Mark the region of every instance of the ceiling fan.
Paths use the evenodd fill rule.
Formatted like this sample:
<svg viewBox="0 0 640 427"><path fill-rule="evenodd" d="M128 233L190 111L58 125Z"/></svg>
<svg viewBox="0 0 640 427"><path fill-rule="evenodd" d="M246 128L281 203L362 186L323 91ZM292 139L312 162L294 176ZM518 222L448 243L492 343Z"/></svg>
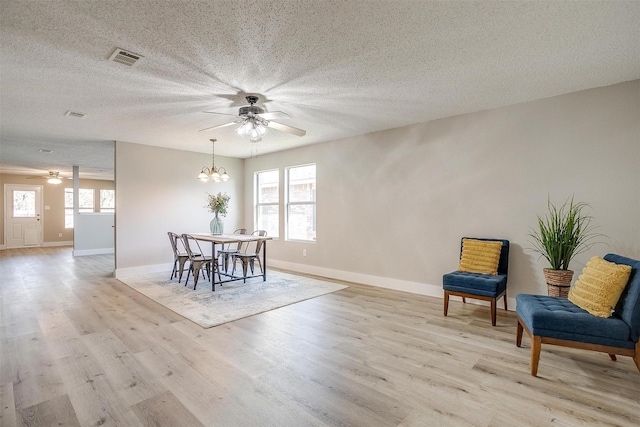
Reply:
<svg viewBox="0 0 640 427"><path fill-rule="evenodd" d="M304 136L307 131L274 121L272 119L287 118L291 116L283 112L266 112L263 108L256 105L259 97L251 95L245 97L250 106L240 107L238 115L229 114L210 111L205 111L205 113L217 114L234 117L233 121L214 126L200 130L199 132L208 131L238 124L240 125L237 129L238 134L242 136L249 136L251 142L259 142L266 133L268 128L272 128L284 132L299 136Z"/></svg>
<svg viewBox="0 0 640 427"><path fill-rule="evenodd" d="M26 178L29 179L46 179L48 183L56 185L61 183L63 178L64 179L73 179L71 178L67 178L61 177L59 172L55 171L49 171L49 175L45 176L30 176Z"/></svg>

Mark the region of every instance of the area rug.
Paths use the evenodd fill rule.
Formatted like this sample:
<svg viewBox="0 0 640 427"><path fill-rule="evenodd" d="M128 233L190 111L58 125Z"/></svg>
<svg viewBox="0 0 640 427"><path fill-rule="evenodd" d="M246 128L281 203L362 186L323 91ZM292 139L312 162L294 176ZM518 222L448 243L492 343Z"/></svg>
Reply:
<svg viewBox="0 0 640 427"><path fill-rule="evenodd" d="M184 276L182 283L166 279L171 275L170 271L119 279L124 283L144 295L204 328L208 328L334 292L349 287L329 282L269 269L266 282L261 277L248 279L244 284L242 280L215 286L217 291L211 292L211 283L200 278L196 291L193 290L193 282L190 278L189 286L184 286Z"/></svg>

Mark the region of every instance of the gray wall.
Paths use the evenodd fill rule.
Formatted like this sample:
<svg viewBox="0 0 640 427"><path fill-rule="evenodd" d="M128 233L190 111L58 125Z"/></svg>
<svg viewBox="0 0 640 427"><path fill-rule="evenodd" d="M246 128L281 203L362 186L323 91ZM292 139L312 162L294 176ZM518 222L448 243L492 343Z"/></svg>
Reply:
<svg viewBox="0 0 640 427"><path fill-rule="evenodd" d="M114 213L80 213L75 217L74 230L74 247L73 252L74 256L92 255L110 253L114 252Z"/></svg>
<svg viewBox="0 0 640 427"><path fill-rule="evenodd" d="M116 277L164 270L172 264L173 256L167 235L168 230L180 233L209 232L209 223L213 216L206 207L206 192L212 193L225 192L231 197L227 216L222 218L225 225L225 231L232 231L243 224L243 160L216 156L216 165L225 167L232 179L225 183L203 183L195 179L203 166L211 167L211 155L116 141L116 165L115 169L116 195Z"/></svg>
<svg viewBox="0 0 640 427"><path fill-rule="evenodd" d="M244 200L246 223L253 224L253 174L258 171L314 162L317 164L317 241L313 243L286 242L283 238L269 243L268 254L271 264L300 271L433 295L441 295L441 275L457 268L460 237L467 236L507 238L511 241L509 298L521 293L547 293L541 271L545 263L527 249L529 227L536 225L536 214L545 212L548 195L557 204L574 194L576 200L588 202L598 231L608 236L608 245L599 245L576 259L570 266L579 273L590 256L614 252L640 259L640 80L626 83L350 138L253 158L245 161Z"/></svg>

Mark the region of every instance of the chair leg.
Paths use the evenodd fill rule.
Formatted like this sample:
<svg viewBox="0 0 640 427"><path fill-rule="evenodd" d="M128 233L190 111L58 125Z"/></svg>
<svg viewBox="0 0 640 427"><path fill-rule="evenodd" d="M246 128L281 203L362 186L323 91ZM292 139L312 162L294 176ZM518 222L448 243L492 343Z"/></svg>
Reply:
<svg viewBox="0 0 640 427"><path fill-rule="evenodd" d="M193 273L194 279L194 291L196 288L199 277L201 268L202 268L202 264L200 263L195 263L194 268L194 275Z"/></svg>
<svg viewBox="0 0 640 427"><path fill-rule="evenodd" d="M517 326L516 345L517 347L521 347L523 332L523 327L519 319L517 322Z"/></svg>
<svg viewBox="0 0 640 427"><path fill-rule="evenodd" d="M449 299L449 293L446 289L444 292L444 315L446 318L448 313Z"/></svg>
<svg viewBox="0 0 640 427"><path fill-rule="evenodd" d="M496 298L494 298L490 300L491 306L491 318L492 326L496 326Z"/></svg>
<svg viewBox="0 0 640 427"><path fill-rule="evenodd" d="M531 376L537 376L537 373L541 348L541 337L533 335L531 342Z"/></svg>
<svg viewBox="0 0 640 427"><path fill-rule="evenodd" d="M466 303L466 299L467 298L463 297L462 298L463 303Z"/></svg>
<svg viewBox="0 0 640 427"><path fill-rule="evenodd" d="M506 291L503 297L504 303L504 310L506 311L508 310L507 305L507 298Z"/></svg>
<svg viewBox="0 0 640 427"><path fill-rule="evenodd" d="M193 265L194 264L190 263L190 267L189 267L187 276L185 281L185 285L186 287L189 279L189 277L190 275L193 270Z"/></svg>
<svg viewBox="0 0 640 427"><path fill-rule="evenodd" d="M617 359L616 355L614 354L609 353L609 356L612 361L616 361Z"/></svg>
<svg viewBox="0 0 640 427"><path fill-rule="evenodd" d="M177 266L178 260L176 259L174 259L174 263L173 268L171 275L170 280L173 280L175 277L177 273Z"/></svg>
<svg viewBox="0 0 640 427"><path fill-rule="evenodd" d="M244 257L243 256L242 261L243 273L244 283L246 283L247 272L248 268L249 261L248 258Z"/></svg>
<svg viewBox="0 0 640 427"><path fill-rule="evenodd" d="M181 280L183 274L185 263L186 265L187 258L182 258L179 263L179 269L180 267L178 274L180 284Z"/></svg>
<svg viewBox="0 0 640 427"><path fill-rule="evenodd" d="M635 354L633 357L633 359L638 370L640 371L640 342L639 340L636 344L635 350Z"/></svg>

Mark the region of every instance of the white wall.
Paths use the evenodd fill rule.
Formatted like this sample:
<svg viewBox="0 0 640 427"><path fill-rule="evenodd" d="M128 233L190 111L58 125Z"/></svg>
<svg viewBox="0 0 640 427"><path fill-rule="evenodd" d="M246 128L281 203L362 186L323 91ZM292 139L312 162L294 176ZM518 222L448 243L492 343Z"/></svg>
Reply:
<svg viewBox="0 0 640 427"><path fill-rule="evenodd" d="M548 195L557 204L573 194L578 201L589 202L598 231L609 236L608 245L599 245L576 259L570 266L579 273L590 256L614 252L640 260L640 80L612 86L355 137L252 158L245 161L244 200L246 223L253 224L253 173L257 171L315 162L317 166L317 242L304 244L279 240L268 243L268 258L272 264L300 271L433 295L441 295L441 276L457 268L460 237L466 236L507 238L511 241L511 250L508 295L511 299L518 293L547 293L541 270L545 263L527 249L529 227L536 225L536 214L545 212ZM307 257L302 256L302 248L307 248Z"/></svg>
<svg viewBox="0 0 640 427"><path fill-rule="evenodd" d="M112 253L114 252L114 213L80 213L75 217L74 232L74 247L73 252L74 256L90 255Z"/></svg>
<svg viewBox="0 0 640 427"><path fill-rule="evenodd" d="M224 167L233 179L225 183L203 183L195 179L203 166L211 167L211 155L117 141L115 154L116 210L116 277L155 271L170 270L173 257L167 234L168 230L179 233L209 232L209 223L213 216L206 207L206 193L226 192L231 197L228 213L223 219L226 231L232 232L243 225L243 160L216 156L216 165Z"/></svg>

